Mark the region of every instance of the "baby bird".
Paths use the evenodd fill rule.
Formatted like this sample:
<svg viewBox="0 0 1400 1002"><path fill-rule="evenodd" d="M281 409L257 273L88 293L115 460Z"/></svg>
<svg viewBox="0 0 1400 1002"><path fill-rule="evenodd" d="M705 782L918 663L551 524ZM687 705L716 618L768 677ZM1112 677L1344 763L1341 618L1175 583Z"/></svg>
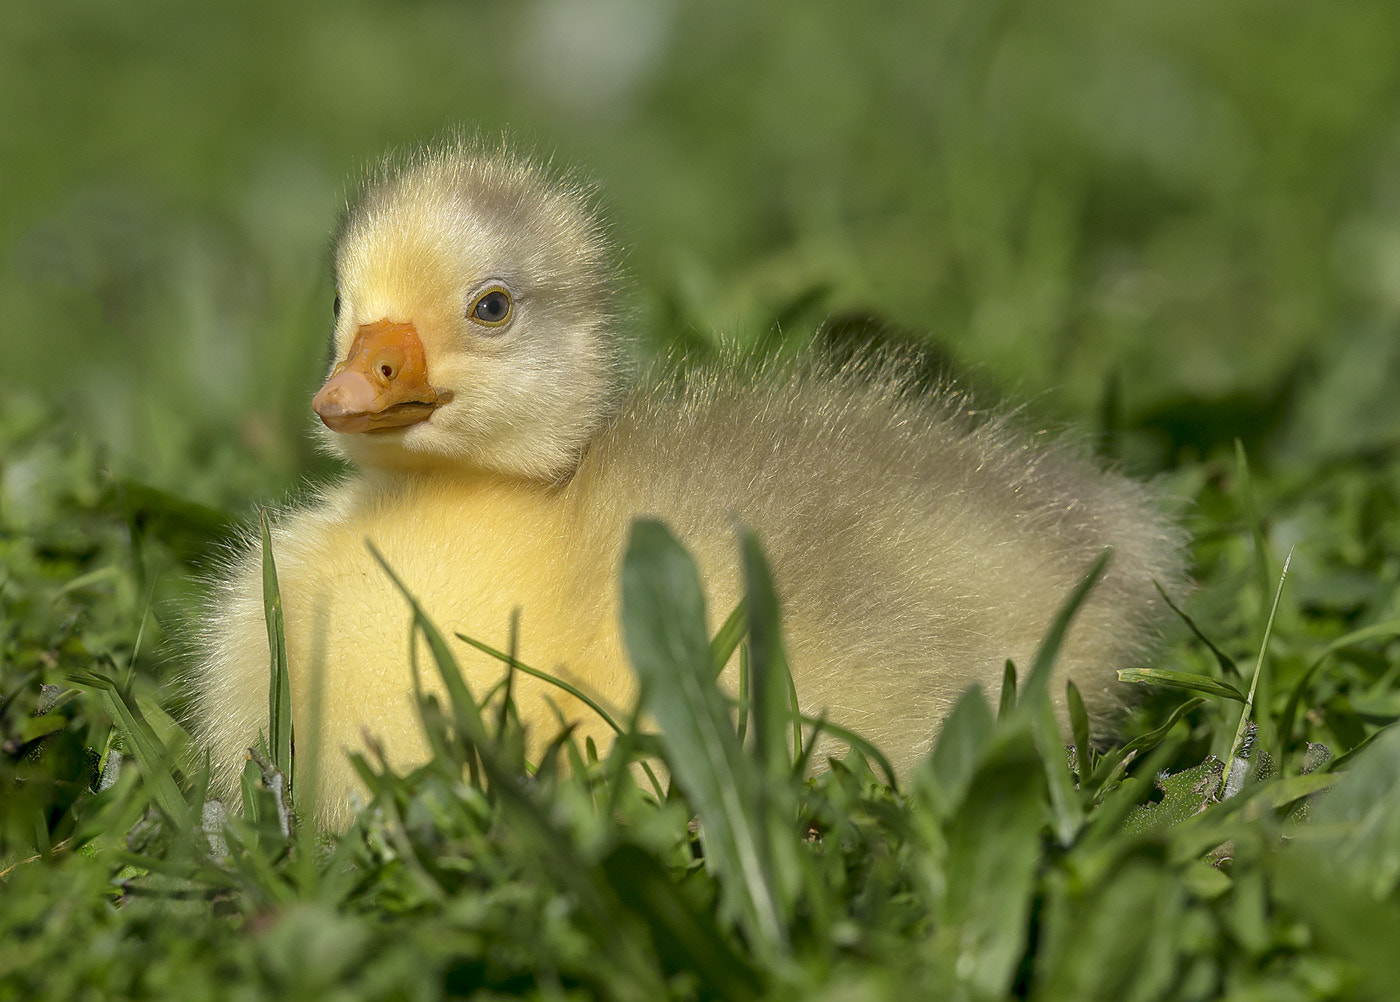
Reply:
<svg viewBox="0 0 1400 1002"><path fill-rule="evenodd" d="M1183 583L1182 541L1144 486L1101 470L1068 447L1036 444L1007 418L977 413L957 391L919 389L895 360L747 364L733 357L626 389L609 248L586 195L527 160L459 142L385 163L346 215L335 245L336 303L330 374L313 400L328 446L359 470L277 516L271 532L283 603L299 777L315 776L318 824L345 827L358 783L347 757L372 735L392 764L411 767L430 755L414 703L409 606L365 545L370 539L447 638L478 697L500 679L505 666L454 638L458 632L505 650L517 609L519 660L555 672L614 707L629 707L636 691L618 628L620 556L634 518L663 518L698 560L712 612L721 618L740 598L736 523L753 526L768 555L783 608L787 651L802 706L870 737L905 772L930 748L940 720L970 683L996 693L1007 658L1026 668L1057 609L1105 546L1115 548L1108 570L1075 621L1059 660L1059 677L1073 679L1098 722L1120 703L1114 672L1148 649L1163 608L1154 581L1170 591ZM218 582L194 684L197 732L211 751L217 792L232 793L248 748L267 727L268 658L259 542L251 540ZM590 710L542 681L518 677L515 692L521 718L537 740L558 730L556 710L604 744L608 735ZM419 642L423 683L432 692L434 674Z"/></svg>

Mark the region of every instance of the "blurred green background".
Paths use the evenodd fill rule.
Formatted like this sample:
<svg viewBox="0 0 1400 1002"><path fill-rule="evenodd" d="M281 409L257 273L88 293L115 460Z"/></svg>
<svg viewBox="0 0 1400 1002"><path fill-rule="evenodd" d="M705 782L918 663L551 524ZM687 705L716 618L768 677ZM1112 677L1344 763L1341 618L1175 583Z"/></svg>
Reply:
<svg viewBox="0 0 1400 1002"><path fill-rule="evenodd" d="M342 3L9 2L0 7L0 417L31 426L70 414L124 472L203 503L237 506L287 489L314 462L307 400L319 376L331 304L327 236L358 171L389 147L417 143L453 126L503 133L596 179L634 288L629 322L648 345L805 334L834 318L868 318L936 344L977 380L1032 399L1035 414L1111 434L1127 466L1146 473L1245 438L1259 464L1310 463L1395 443L1400 424L1400 5L1392 1L1232 0L893 3L857 12L849 3L649 0ZM5 467L13 496L25 470Z"/></svg>
<svg viewBox="0 0 1400 1002"><path fill-rule="evenodd" d="M538 841L478 832L475 796L439 830L435 772L419 774L403 843L373 830L353 856L317 858L259 833L255 852L185 871L191 823L151 824L152 781L125 767L115 788L91 794L115 751L132 750L97 679L123 687L178 748L201 589L237 519L329 469L309 435L332 310L328 235L366 163L458 127L515 141L595 179L631 284L625 321L644 351L737 339L761 351L823 331L875 330L923 344L986 394L1024 402L1034 428L1068 426L1182 502L1197 586L1187 607L1209 644L1186 628L1154 664L1247 687L1280 776L1199 814L1208 753L1229 756L1237 704L1215 697L1133 768L1103 780L1081 838L1066 850L1041 830L1062 806L1045 796L1034 747L984 737L974 777L970 716L938 773L980 794L901 803L854 793L860 771L805 800L832 836L809 856L830 882L795 929L820 997L885 997L995 954L1035 975L1034 993L1063 998L1395 998L1395 742L1357 759L1307 827L1279 851L1274 808L1313 788L1316 741L1342 762L1400 714L1400 2L1396 0L943 0L858 6L826 0L484 0L480 2L129 0L0 0L0 996L18 971L35 998L160 994L187 999L267 985L271 997L438 996L458 982L521 991L562 969L609 985L633 976L566 916L598 925L562 872L632 890L639 900L600 925L624 932L673 898L704 918L725 881L698 882L687 803L670 800L656 818L561 795L548 810L578 858L537 853ZM1151 749L1182 694L1162 687L1145 694L1122 736ZM1147 837L1118 830L1135 797L1138 816L1191 819ZM714 931L689 955L743 973ZM704 969L658 938L665 970ZM1154 807L1145 780L1162 767L1177 774ZM417 881L410 859L424 859L450 898ZM606 844L666 846L631 860ZM1202 864L1202 831L1227 841Z"/></svg>

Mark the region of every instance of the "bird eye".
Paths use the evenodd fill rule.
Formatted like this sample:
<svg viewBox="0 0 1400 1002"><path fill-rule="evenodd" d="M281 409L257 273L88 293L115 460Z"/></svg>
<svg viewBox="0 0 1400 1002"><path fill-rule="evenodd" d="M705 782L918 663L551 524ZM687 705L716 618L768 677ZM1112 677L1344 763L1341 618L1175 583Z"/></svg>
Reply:
<svg viewBox="0 0 1400 1002"><path fill-rule="evenodd" d="M509 294L502 289L496 288L486 292L477 299L470 311L470 318L486 326L497 327L504 325L511 317L512 303Z"/></svg>
<svg viewBox="0 0 1400 1002"><path fill-rule="evenodd" d="M333 304L333 317L338 321L341 311L341 301L339 295L337 294L334 299Z"/></svg>

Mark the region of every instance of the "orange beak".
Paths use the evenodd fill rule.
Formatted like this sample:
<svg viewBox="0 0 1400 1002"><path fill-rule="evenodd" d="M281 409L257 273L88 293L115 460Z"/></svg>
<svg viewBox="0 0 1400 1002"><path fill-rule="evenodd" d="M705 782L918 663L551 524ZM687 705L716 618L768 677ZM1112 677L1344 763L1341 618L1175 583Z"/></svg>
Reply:
<svg viewBox="0 0 1400 1002"><path fill-rule="evenodd" d="M340 433L357 433L405 427L427 420L437 407L451 399L451 392L435 390L428 381L423 347L414 325L381 320L360 327L345 359L338 364L312 401L312 407L327 427Z"/></svg>

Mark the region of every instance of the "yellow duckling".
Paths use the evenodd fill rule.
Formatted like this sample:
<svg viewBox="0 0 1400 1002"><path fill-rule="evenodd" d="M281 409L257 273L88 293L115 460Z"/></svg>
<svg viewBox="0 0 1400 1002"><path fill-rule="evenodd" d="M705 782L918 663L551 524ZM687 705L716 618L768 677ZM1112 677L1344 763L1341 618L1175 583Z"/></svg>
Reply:
<svg viewBox="0 0 1400 1002"><path fill-rule="evenodd" d="M803 707L866 734L905 770L930 748L939 720L971 682L996 692L1006 658L1026 667L1056 610L1105 546L1116 549L1108 572L1075 622L1059 664L1100 720L1119 703L1114 671L1143 653L1161 611L1154 579L1170 590L1183 579L1179 537L1141 485L1106 473L1064 447L1039 447L1000 418L974 414L960 394L919 392L889 362L748 366L731 361L624 393L608 248L583 194L515 156L457 143L384 166L346 216L334 250L337 297L331 374L313 400L329 445L360 471L279 516L272 532L284 608L299 776L315 771L319 822L342 827L350 817L357 782L346 756L373 735L393 763L410 766L428 755L412 696L408 605L364 545L371 539L446 636L462 633L505 650L513 611L521 610L517 652L521 661L554 671L614 706L629 706L635 685L618 636L618 567L633 518L662 517L698 558L714 613L723 616L738 600L736 521L753 525L766 549L783 603L788 653ZM217 790L232 792L248 747L267 726L268 658L259 547L254 541L228 570L214 598L204 660L194 676L198 730L212 752ZM518 680L519 714L537 739L556 732L554 702L589 735L607 737L589 710L536 679ZM500 679L503 665L454 639L456 656L478 696Z"/></svg>

